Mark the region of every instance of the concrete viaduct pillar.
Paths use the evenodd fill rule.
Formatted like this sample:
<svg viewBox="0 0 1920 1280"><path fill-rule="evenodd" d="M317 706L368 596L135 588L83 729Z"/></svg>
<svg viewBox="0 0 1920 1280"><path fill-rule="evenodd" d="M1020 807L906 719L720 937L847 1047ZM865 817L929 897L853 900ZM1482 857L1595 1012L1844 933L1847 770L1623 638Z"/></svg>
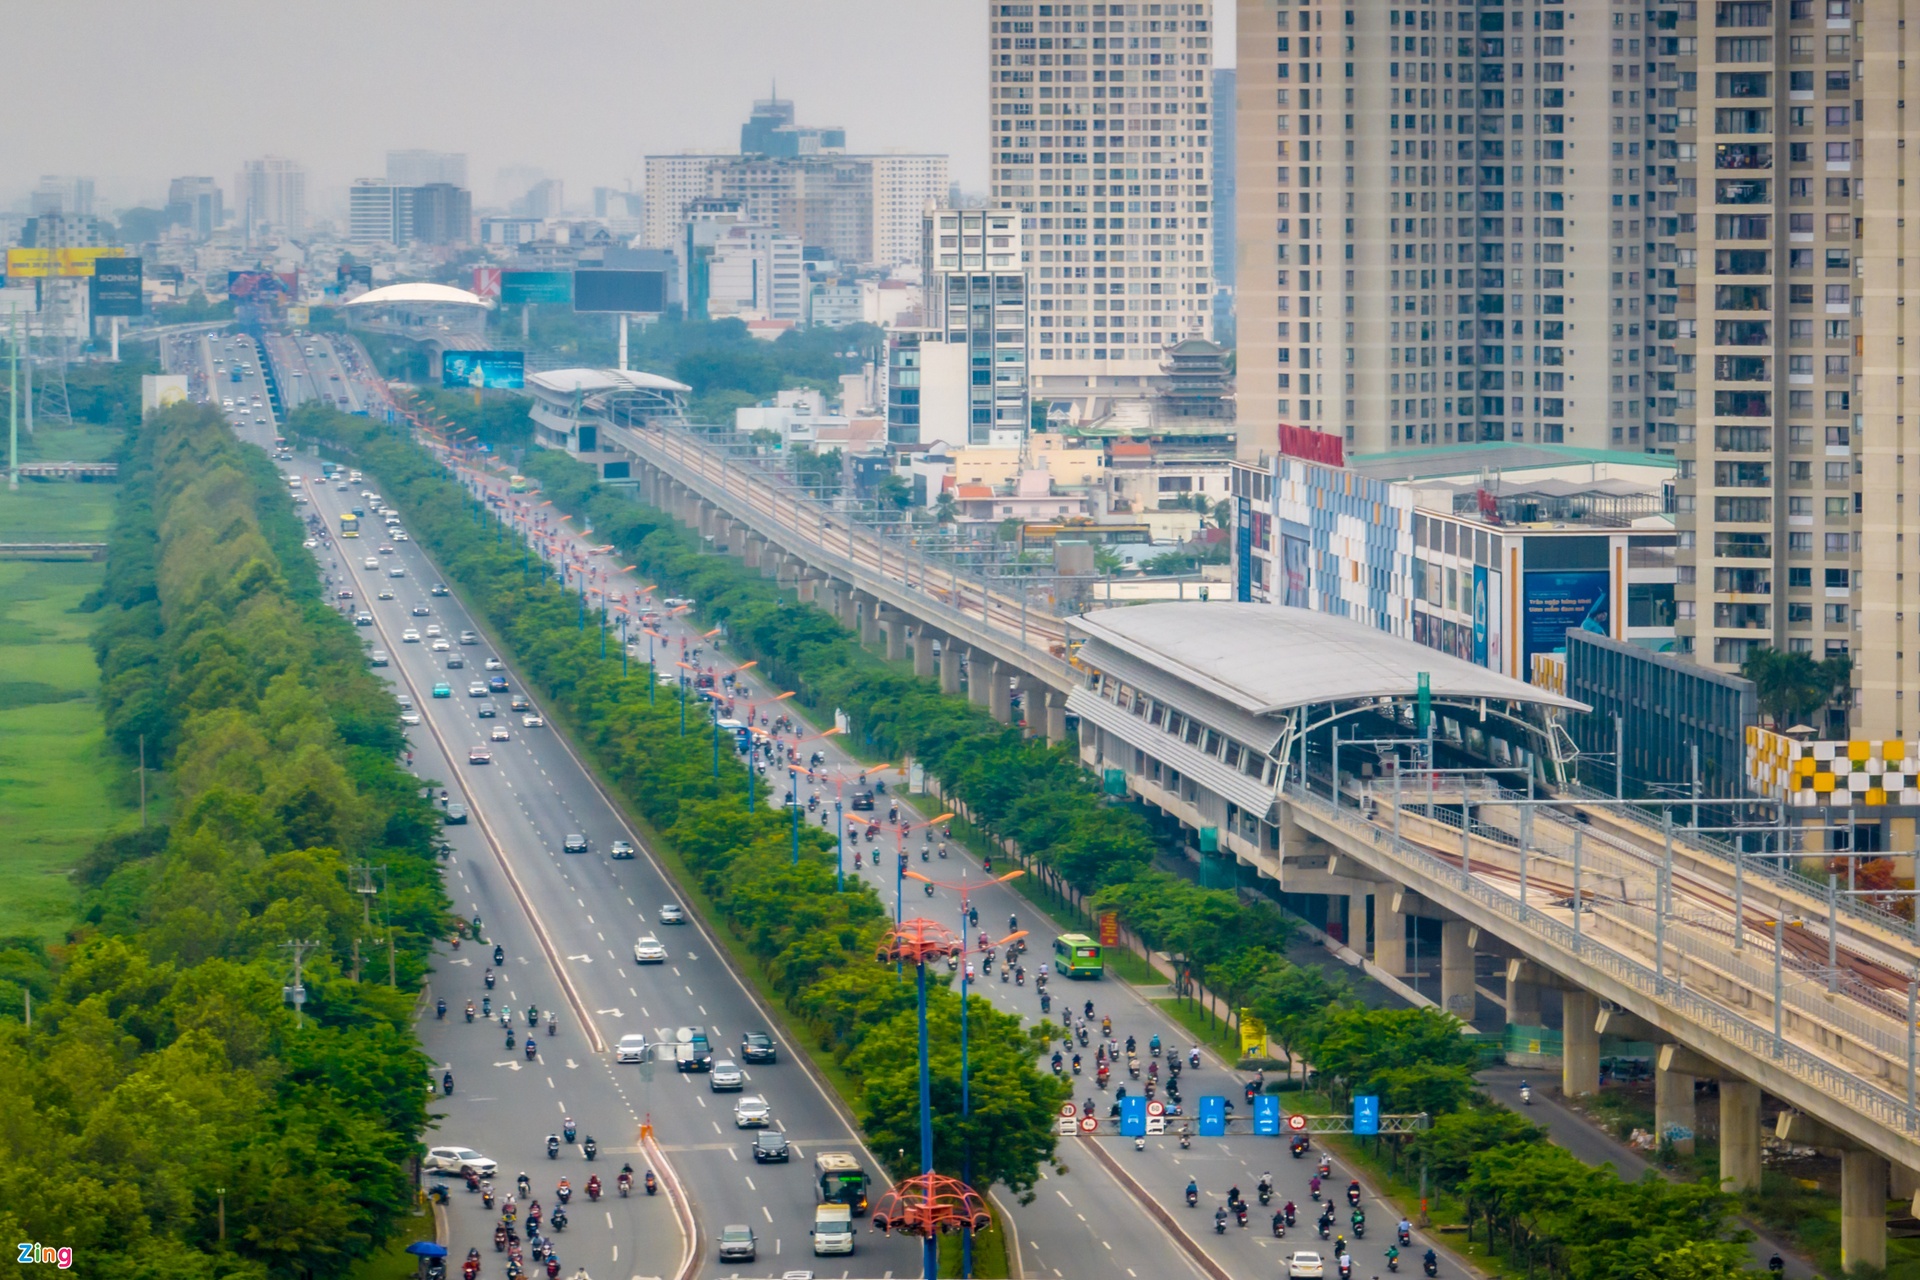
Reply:
<svg viewBox="0 0 1920 1280"><path fill-rule="evenodd" d="M1559 985L1554 976L1531 962L1519 959L1508 960L1506 968L1506 1020L1509 1025L1542 1026L1541 995L1542 988Z"/></svg>
<svg viewBox="0 0 1920 1280"><path fill-rule="evenodd" d="M1761 1183L1761 1090L1759 1086L1743 1080L1722 1078L1719 1082L1720 1134L1720 1184L1722 1190L1732 1192L1758 1189Z"/></svg>
<svg viewBox="0 0 1920 1280"><path fill-rule="evenodd" d="M991 695L992 680L991 675L992 660L981 652L970 650L967 656L966 669L967 693L969 699L974 705L990 708L989 700Z"/></svg>
<svg viewBox="0 0 1920 1280"><path fill-rule="evenodd" d="M936 655L934 649L934 633L922 625L915 628L911 641L914 676L924 679L933 677L936 672Z"/></svg>
<svg viewBox="0 0 1920 1280"><path fill-rule="evenodd" d="M986 675L989 682L988 696L985 704L993 717L1002 724L1009 724L1012 720L1011 691L1009 685L1010 669L996 660L988 659L985 664L987 668Z"/></svg>
<svg viewBox="0 0 1920 1280"><path fill-rule="evenodd" d="M885 628L885 647L887 660L896 662L904 660L907 655L907 616L895 608L881 606L881 621Z"/></svg>
<svg viewBox="0 0 1920 1280"><path fill-rule="evenodd" d="M1447 1012L1452 1013L1464 1021L1471 1021L1475 1006L1474 967L1474 950L1470 937L1471 925L1466 920L1446 920L1442 927L1441 974L1441 1006Z"/></svg>
<svg viewBox="0 0 1920 1280"><path fill-rule="evenodd" d="M1346 944L1352 950L1363 957L1368 954L1369 913L1368 906L1373 886L1361 880L1356 885L1357 891L1346 894ZM1374 897L1375 909L1379 909L1379 899Z"/></svg>
<svg viewBox="0 0 1920 1280"><path fill-rule="evenodd" d="M949 637L943 640L939 658L939 678L941 693L951 695L959 695L962 691L959 646Z"/></svg>
<svg viewBox="0 0 1920 1280"><path fill-rule="evenodd" d="M872 597L855 593L855 598L859 619L858 632L862 647L875 647L880 643L879 602Z"/></svg>
<svg viewBox="0 0 1920 1280"><path fill-rule="evenodd" d="M742 550L743 563L750 568L760 568L767 548L766 539L760 535L748 533L744 540Z"/></svg>
<svg viewBox="0 0 1920 1280"><path fill-rule="evenodd" d="M1599 1092L1599 1035L1596 1029L1598 998L1588 991L1574 989L1565 991L1562 996L1563 1020L1563 1095L1570 1097L1586 1096Z"/></svg>
<svg viewBox="0 0 1920 1280"><path fill-rule="evenodd" d="M1695 1095L1697 1079L1717 1077L1720 1073L1717 1065L1675 1044L1662 1045L1656 1060L1655 1091L1655 1137L1669 1139L1680 1155L1691 1155L1695 1149L1695 1135L1698 1125Z"/></svg>
<svg viewBox="0 0 1920 1280"><path fill-rule="evenodd" d="M1841 1268L1850 1274L1864 1267L1882 1270L1886 1264L1886 1204L1889 1193L1888 1160L1874 1152L1861 1149L1851 1138L1802 1113L1784 1110L1777 1121L1776 1137L1784 1141L1840 1152L1841 1165Z"/></svg>
<svg viewBox="0 0 1920 1280"><path fill-rule="evenodd" d="M1045 691L1045 732L1047 740L1050 744L1059 744L1066 741L1066 693L1050 689Z"/></svg>
<svg viewBox="0 0 1920 1280"><path fill-rule="evenodd" d="M1403 890L1393 882L1381 882L1373 886L1373 943L1375 964L1389 975L1400 977L1407 973L1407 922L1409 917L1401 911Z"/></svg>

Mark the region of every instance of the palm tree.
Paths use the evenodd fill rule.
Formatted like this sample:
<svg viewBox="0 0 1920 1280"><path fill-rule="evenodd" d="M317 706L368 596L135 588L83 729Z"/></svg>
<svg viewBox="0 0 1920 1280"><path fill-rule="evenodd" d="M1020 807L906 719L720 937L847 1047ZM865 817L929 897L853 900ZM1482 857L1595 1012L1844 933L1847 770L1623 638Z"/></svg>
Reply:
<svg viewBox="0 0 1920 1280"><path fill-rule="evenodd" d="M1741 674L1754 683L1760 712L1776 730L1805 721L1850 682L1851 661L1845 654L1818 664L1807 653L1779 651L1765 646L1752 650L1742 665Z"/></svg>

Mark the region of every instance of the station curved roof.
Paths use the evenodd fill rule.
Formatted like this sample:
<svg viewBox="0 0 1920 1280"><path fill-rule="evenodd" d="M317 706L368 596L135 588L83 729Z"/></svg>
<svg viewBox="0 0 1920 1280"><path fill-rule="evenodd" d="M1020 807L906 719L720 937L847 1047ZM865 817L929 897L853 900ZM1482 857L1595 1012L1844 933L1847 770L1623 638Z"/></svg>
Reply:
<svg viewBox="0 0 1920 1280"><path fill-rule="evenodd" d="M352 307L373 305L440 304L465 305L480 308L489 306L488 301L469 291L449 286L426 282L407 282L373 289L349 301L346 305Z"/></svg>
<svg viewBox="0 0 1920 1280"><path fill-rule="evenodd" d="M624 390L649 390L689 394L691 387L660 375L634 370L601 369L580 367L549 370L527 375L526 381L536 388L569 396L577 392L588 395Z"/></svg>
<svg viewBox="0 0 1920 1280"><path fill-rule="evenodd" d="M1073 621L1090 639L1082 659L1100 669L1103 648L1181 681L1254 716L1274 715L1310 705L1387 697L1417 697L1420 673L1428 675L1431 696L1437 699L1511 701L1584 711L1584 704L1452 656L1338 616L1300 608L1248 603L1182 603L1168 602L1097 610Z"/></svg>

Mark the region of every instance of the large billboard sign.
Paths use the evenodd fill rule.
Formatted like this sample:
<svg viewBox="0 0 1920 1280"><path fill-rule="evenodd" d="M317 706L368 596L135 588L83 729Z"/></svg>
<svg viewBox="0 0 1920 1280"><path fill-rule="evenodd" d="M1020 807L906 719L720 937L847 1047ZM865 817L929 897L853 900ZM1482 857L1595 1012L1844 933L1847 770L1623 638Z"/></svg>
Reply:
<svg viewBox="0 0 1920 1280"><path fill-rule="evenodd" d="M502 268L482 265L473 269L472 280L472 292L484 299L497 299L501 296L502 282Z"/></svg>
<svg viewBox="0 0 1920 1280"><path fill-rule="evenodd" d="M524 357L521 351L488 351L446 350L442 357L443 388L504 389L520 389L524 387Z"/></svg>
<svg viewBox="0 0 1920 1280"><path fill-rule="evenodd" d="M97 317L133 317L145 314L142 284L142 259L135 257L96 259L89 285L90 314Z"/></svg>
<svg viewBox="0 0 1920 1280"><path fill-rule="evenodd" d="M93 276L96 262L103 258L125 257L125 249L119 247L55 248L12 248L7 250L7 277L12 278L85 277Z"/></svg>
<svg viewBox="0 0 1920 1280"><path fill-rule="evenodd" d="M228 271L228 294L233 301L263 305L283 303L299 297L298 272L278 273L262 270Z"/></svg>
<svg viewBox="0 0 1920 1280"><path fill-rule="evenodd" d="M665 273L657 270L582 270L575 271L573 282L575 312L658 314L664 312L666 305Z"/></svg>
<svg viewBox="0 0 1920 1280"><path fill-rule="evenodd" d="M1278 445L1280 454L1336 468L1344 467L1344 441L1340 435L1284 424L1278 424Z"/></svg>
<svg viewBox="0 0 1920 1280"><path fill-rule="evenodd" d="M1564 652L1566 632L1573 629L1593 631L1604 635L1610 632L1610 574L1605 570L1530 570L1523 575L1523 615L1520 621L1523 640L1522 670L1529 670L1533 654Z"/></svg>
<svg viewBox="0 0 1920 1280"><path fill-rule="evenodd" d="M499 297L502 304L508 306L527 304L567 304L573 300L573 274L565 271L501 271L499 279Z"/></svg>

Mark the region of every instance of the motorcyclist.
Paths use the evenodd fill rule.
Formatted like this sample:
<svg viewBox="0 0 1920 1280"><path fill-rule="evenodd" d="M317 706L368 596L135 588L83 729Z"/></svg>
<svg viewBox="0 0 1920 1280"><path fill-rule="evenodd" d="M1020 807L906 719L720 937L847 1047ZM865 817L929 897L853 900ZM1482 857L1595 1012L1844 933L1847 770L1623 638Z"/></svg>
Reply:
<svg viewBox="0 0 1920 1280"><path fill-rule="evenodd" d="M574 1141L577 1135L577 1126L572 1116L565 1116L563 1120L563 1135L566 1142L570 1144Z"/></svg>
<svg viewBox="0 0 1920 1280"><path fill-rule="evenodd" d="M1390 1269L1396 1269L1399 1253L1398 1247L1394 1245L1390 1245L1385 1251L1385 1255L1388 1260Z"/></svg>
<svg viewBox="0 0 1920 1280"><path fill-rule="evenodd" d="M1228 1211L1225 1207L1216 1208L1215 1219L1215 1229L1217 1234L1224 1234Z"/></svg>
<svg viewBox="0 0 1920 1280"><path fill-rule="evenodd" d="M1403 1245L1410 1242L1411 1224L1409 1220L1403 1217L1396 1225L1396 1233L1398 1241Z"/></svg>
<svg viewBox="0 0 1920 1280"><path fill-rule="evenodd" d="M561 1143L557 1134L549 1134L546 1143L546 1148L549 1155L550 1159L557 1159Z"/></svg>
<svg viewBox="0 0 1920 1280"><path fill-rule="evenodd" d="M1433 1249L1429 1248L1424 1255L1422 1261L1423 1269L1426 1275L1430 1277L1437 1275L1437 1255Z"/></svg>
<svg viewBox="0 0 1920 1280"><path fill-rule="evenodd" d="M1285 1203L1282 1210L1289 1225L1292 1225L1296 1219L1297 1208L1294 1202L1290 1200Z"/></svg>
<svg viewBox="0 0 1920 1280"><path fill-rule="evenodd" d="M1270 1201L1273 1190L1271 1173L1263 1171L1258 1181L1257 1190L1260 1200L1263 1205Z"/></svg>
<svg viewBox="0 0 1920 1280"><path fill-rule="evenodd" d="M454 1087L453 1076L450 1069L443 1072L442 1083L443 1093L448 1096L452 1094Z"/></svg>
<svg viewBox="0 0 1920 1280"><path fill-rule="evenodd" d="M1161 1041L1159 1035L1155 1034L1151 1038L1149 1042L1149 1048L1151 1055L1157 1058L1160 1054L1161 1050Z"/></svg>
<svg viewBox="0 0 1920 1280"><path fill-rule="evenodd" d="M1191 1177L1185 1191L1188 1206L1191 1207L1197 1203L1198 1193L1197 1180Z"/></svg>
<svg viewBox="0 0 1920 1280"><path fill-rule="evenodd" d="M592 1201L597 1201L602 1189L602 1185L597 1175L590 1175L585 1187L588 1198Z"/></svg>
<svg viewBox="0 0 1920 1280"><path fill-rule="evenodd" d="M437 999L436 1008L436 1016L437 1020L443 1020L446 1014L447 1006L445 999Z"/></svg>
<svg viewBox="0 0 1920 1280"><path fill-rule="evenodd" d="M495 977L493 969L489 966L484 971L483 978L486 986L489 990L493 989L495 982Z"/></svg>
<svg viewBox="0 0 1920 1280"><path fill-rule="evenodd" d="M465 1009L465 1020L470 1023L474 1020L476 1009L473 1001L469 999L466 1004Z"/></svg>
<svg viewBox="0 0 1920 1280"><path fill-rule="evenodd" d="M597 1145L591 1135L587 1135L582 1142L582 1150L586 1159L590 1161L594 1159L597 1153Z"/></svg>

